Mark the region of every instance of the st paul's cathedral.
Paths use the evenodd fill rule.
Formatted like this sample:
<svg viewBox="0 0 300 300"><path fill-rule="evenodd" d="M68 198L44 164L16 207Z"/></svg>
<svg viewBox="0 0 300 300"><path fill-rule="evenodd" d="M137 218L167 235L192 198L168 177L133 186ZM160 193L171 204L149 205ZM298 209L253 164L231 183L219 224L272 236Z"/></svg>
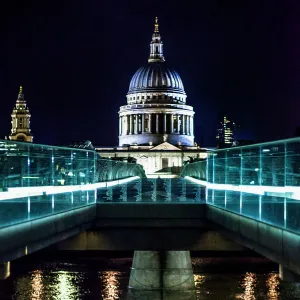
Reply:
<svg viewBox="0 0 300 300"><path fill-rule="evenodd" d="M135 158L138 163L144 166L145 171L148 177L172 177L178 175L183 164L191 159L202 159L206 158L207 149L199 148L194 141L194 114L193 107L186 104L187 96L184 89L183 83L178 73L173 69L167 66L163 52L163 44L159 30L158 20L156 18L150 46L150 54L148 60L148 64L139 68L133 76L130 83L128 92L126 96L127 100L127 105L121 106L119 112L119 147L112 148L96 147L97 152L104 158L115 158L124 159Z"/></svg>

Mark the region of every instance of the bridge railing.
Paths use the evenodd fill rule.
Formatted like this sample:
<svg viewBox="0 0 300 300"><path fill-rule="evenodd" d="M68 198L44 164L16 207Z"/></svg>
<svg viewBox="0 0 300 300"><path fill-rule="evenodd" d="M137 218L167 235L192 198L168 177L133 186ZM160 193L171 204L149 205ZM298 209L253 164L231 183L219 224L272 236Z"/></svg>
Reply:
<svg viewBox="0 0 300 300"><path fill-rule="evenodd" d="M273 224L293 230L299 230L300 224L300 138L289 139L240 147L227 148L209 152L206 163L200 162L188 164L183 170L181 175L192 180L198 179L199 182L207 187L207 195L206 200L208 204L214 205Z"/></svg>
<svg viewBox="0 0 300 300"><path fill-rule="evenodd" d="M74 185L81 185L95 183L96 179L95 174L95 166L97 154L94 151L70 148L19 142L0 140L0 188L5 189L15 187L59 186Z"/></svg>
<svg viewBox="0 0 300 300"><path fill-rule="evenodd" d="M183 177L189 176L190 177L196 178L200 180L206 181L207 179L207 159L203 160L186 164L182 169L180 176Z"/></svg>
<svg viewBox="0 0 300 300"><path fill-rule="evenodd" d="M88 205L96 203L97 195L97 188L101 187L107 183L104 182L116 183L125 178L133 178L146 176L141 165L119 161L101 159L95 151L83 149L52 146L4 140L0 140L0 227L14 224L34 219Z"/></svg>

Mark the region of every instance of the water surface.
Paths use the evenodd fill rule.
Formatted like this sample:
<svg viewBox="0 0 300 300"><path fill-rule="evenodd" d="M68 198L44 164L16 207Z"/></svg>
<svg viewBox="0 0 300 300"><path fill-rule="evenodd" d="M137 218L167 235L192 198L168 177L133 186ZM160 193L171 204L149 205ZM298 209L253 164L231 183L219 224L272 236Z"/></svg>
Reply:
<svg viewBox="0 0 300 300"><path fill-rule="evenodd" d="M4 282L0 283L0 299L38 300L43 299L55 300L80 299L117 300L126 298L127 288L132 261L130 257L111 258L88 255L84 257L72 256L62 259L41 257L22 260L12 268L12 276ZM300 299L300 284L281 282L278 276L277 265L263 258L257 257L193 257L194 276L197 294L197 300L232 299L244 299L251 300L270 299L274 300L285 299Z"/></svg>

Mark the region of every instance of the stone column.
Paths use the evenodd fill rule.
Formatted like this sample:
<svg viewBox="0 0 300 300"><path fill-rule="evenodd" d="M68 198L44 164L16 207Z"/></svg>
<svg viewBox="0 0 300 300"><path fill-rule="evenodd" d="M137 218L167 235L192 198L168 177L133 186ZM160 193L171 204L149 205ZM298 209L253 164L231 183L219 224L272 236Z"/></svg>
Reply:
<svg viewBox="0 0 300 300"><path fill-rule="evenodd" d="M170 114L171 119L170 120L170 133L172 134L174 130L174 118L173 114Z"/></svg>
<svg viewBox="0 0 300 300"><path fill-rule="evenodd" d="M130 127L130 120L129 115L126 115L126 135L130 134L129 133Z"/></svg>
<svg viewBox="0 0 300 300"><path fill-rule="evenodd" d="M279 278L284 281L293 282L299 282L300 280L300 275L299 275L288 269L282 265L280 263L279 268Z"/></svg>
<svg viewBox="0 0 300 300"><path fill-rule="evenodd" d="M166 133L167 131L167 125L166 120L167 116L165 112L164 115L164 131L162 132Z"/></svg>
<svg viewBox="0 0 300 300"><path fill-rule="evenodd" d="M138 132L138 116L139 115L135 114L135 127L134 125L135 129L134 127L134 133L137 134Z"/></svg>
<svg viewBox="0 0 300 300"><path fill-rule="evenodd" d="M8 278L10 275L10 261L7 262L1 263L0 264L0 280L4 280Z"/></svg>
<svg viewBox="0 0 300 300"><path fill-rule="evenodd" d="M194 136L194 129L193 116L191 116L190 123L190 128L191 136Z"/></svg>
<svg viewBox="0 0 300 300"><path fill-rule="evenodd" d="M145 125L144 127L145 123L145 115L143 112L142 117L142 133L144 133L145 129Z"/></svg>
<svg viewBox="0 0 300 300"><path fill-rule="evenodd" d="M130 118L130 132L129 133L130 135L133 134L133 116L131 113Z"/></svg>
<svg viewBox="0 0 300 300"><path fill-rule="evenodd" d="M147 289L151 290L160 288L160 255L159 251L135 251L134 254L130 276L129 285L129 289Z"/></svg>
<svg viewBox="0 0 300 300"><path fill-rule="evenodd" d="M181 125L180 127L181 123L181 119L179 113L177 116L177 131L179 135L181 130L180 129Z"/></svg>
<svg viewBox="0 0 300 300"><path fill-rule="evenodd" d="M122 133L122 116L120 116L119 119L119 134L121 137Z"/></svg>
<svg viewBox="0 0 300 300"><path fill-rule="evenodd" d="M149 114L148 117L148 132L151 133L151 124L152 126L151 121L151 114Z"/></svg>
<svg viewBox="0 0 300 300"><path fill-rule="evenodd" d="M160 132L159 131L159 116L160 115L156 114L156 133Z"/></svg>
<svg viewBox="0 0 300 300"><path fill-rule="evenodd" d="M122 116L122 135L125 135L124 131L125 133L125 121L124 123L125 119L125 116Z"/></svg>
<svg viewBox="0 0 300 300"><path fill-rule="evenodd" d="M185 125L186 120L186 116L184 115L182 115L182 134L184 134L185 136L186 132L186 123Z"/></svg>
<svg viewBox="0 0 300 300"><path fill-rule="evenodd" d="M193 272L190 255L190 251L135 251L130 275L129 288L127 299L133 299L174 300L185 300L183 299L195 300L196 298L195 286Z"/></svg>
<svg viewBox="0 0 300 300"><path fill-rule="evenodd" d="M190 116L187 116L187 135L190 135Z"/></svg>
<svg viewBox="0 0 300 300"><path fill-rule="evenodd" d="M141 115L140 114L136 115L138 116L138 133L141 133Z"/></svg>

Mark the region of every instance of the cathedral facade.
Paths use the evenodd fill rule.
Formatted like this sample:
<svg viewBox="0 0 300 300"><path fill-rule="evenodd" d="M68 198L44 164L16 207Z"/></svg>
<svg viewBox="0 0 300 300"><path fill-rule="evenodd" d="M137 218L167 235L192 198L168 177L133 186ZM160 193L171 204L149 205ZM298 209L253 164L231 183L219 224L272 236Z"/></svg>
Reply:
<svg viewBox="0 0 300 300"><path fill-rule="evenodd" d="M163 52L163 44L159 30L158 20L156 18L150 46L150 53L147 64L138 69L131 79L128 92L126 96L127 100L127 104L120 107L119 114L119 147L111 148L96 147L96 149L103 158L112 158L126 160L134 159L143 166L148 177L166 176L177 176L186 160L206 158L206 154L207 150L199 148L194 141L194 114L193 107L186 104L187 96L184 89L183 83L178 73L173 69L167 66Z"/></svg>

